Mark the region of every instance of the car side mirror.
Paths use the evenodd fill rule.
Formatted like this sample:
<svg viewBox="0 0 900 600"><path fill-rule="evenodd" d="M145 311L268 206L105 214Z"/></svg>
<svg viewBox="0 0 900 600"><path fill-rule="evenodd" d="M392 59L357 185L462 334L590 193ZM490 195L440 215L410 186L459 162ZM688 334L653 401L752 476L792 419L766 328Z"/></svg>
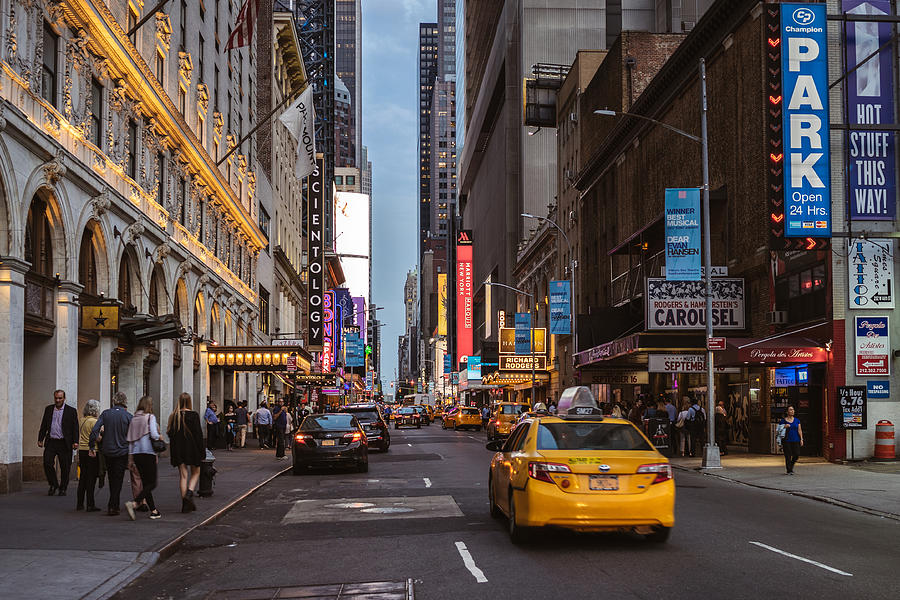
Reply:
<svg viewBox="0 0 900 600"><path fill-rule="evenodd" d="M485 447L490 451L497 452L501 451L504 442L500 440L496 440L487 443Z"/></svg>

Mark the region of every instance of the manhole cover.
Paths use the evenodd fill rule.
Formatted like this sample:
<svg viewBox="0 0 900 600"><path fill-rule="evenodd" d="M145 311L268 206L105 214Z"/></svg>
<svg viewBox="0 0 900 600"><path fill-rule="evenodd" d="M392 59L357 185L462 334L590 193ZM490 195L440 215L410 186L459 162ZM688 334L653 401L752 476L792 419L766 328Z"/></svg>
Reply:
<svg viewBox="0 0 900 600"><path fill-rule="evenodd" d="M331 508L356 509L362 509L375 506L375 504L366 502L352 502L348 503L340 503L325 505L326 507Z"/></svg>
<svg viewBox="0 0 900 600"><path fill-rule="evenodd" d="M376 507L374 508L366 508L360 511L365 513L384 514L406 513L415 511L411 508L397 507Z"/></svg>

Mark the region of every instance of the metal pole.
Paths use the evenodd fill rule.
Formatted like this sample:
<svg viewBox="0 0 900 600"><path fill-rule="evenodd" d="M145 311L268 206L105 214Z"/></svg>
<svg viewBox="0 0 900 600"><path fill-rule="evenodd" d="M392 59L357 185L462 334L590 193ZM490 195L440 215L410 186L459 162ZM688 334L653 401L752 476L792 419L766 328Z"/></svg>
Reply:
<svg viewBox="0 0 900 600"><path fill-rule="evenodd" d="M534 330L536 317L534 304L536 303L536 298L532 295L531 300L532 305L530 310L531 318L531 404L532 409L536 403L535 392L535 339Z"/></svg>
<svg viewBox="0 0 900 600"><path fill-rule="evenodd" d="M715 421L714 417L715 395L713 353L709 348L709 338L713 336L712 309L712 281L710 225L710 195L708 155L707 108L706 75L705 59L700 58L701 112L701 152L703 187L703 234L704 244L706 329L707 347L706 355L707 365L707 443L703 456L702 468L721 468L721 461L719 448L715 445Z"/></svg>

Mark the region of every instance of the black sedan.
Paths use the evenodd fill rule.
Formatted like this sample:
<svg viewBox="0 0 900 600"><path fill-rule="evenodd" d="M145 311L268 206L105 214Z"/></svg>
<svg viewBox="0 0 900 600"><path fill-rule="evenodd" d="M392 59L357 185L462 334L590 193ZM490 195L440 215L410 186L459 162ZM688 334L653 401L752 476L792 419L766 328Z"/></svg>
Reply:
<svg viewBox="0 0 900 600"><path fill-rule="evenodd" d="M342 407L342 412L351 414L356 417L359 422L362 426L368 440L368 445L370 449L378 449L382 451L387 451L391 444L389 429L388 425L377 404L353 404Z"/></svg>
<svg viewBox="0 0 900 600"><path fill-rule="evenodd" d="M397 413L394 420L395 425L395 429L399 429L403 426L407 426L419 428L421 427L421 418L419 413L414 407L401 407Z"/></svg>
<svg viewBox="0 0 900 600"><path fill-rule="evenodd" d="M358 472L368 472L368 447L366 434L354 415L343 413L326 413L306 416L295 433L292 446L293 464L293 473L298 476L311 467L355 467Z"/></svg>

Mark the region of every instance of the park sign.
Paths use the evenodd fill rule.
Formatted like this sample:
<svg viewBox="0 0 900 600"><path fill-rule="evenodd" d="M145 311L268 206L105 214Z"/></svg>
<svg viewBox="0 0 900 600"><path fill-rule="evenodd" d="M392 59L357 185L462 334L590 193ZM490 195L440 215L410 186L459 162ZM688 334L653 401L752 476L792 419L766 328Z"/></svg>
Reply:
<svg viewBox="0 0 900 600"><path fill-rule="evenodd" d="M700 232L700 188L676 188L665 190L665 206L666 268L665 275L668 280L696 281L701 279Z"/></svg>
<svg viewBox="0 0 900 600"><path fill-rule="evenodd" d="M782 87L783 150L784 160L784 201L786 212L785 237L831 237L831 221L828 92L827 34L826 5L809 3L785 3L781 5Z"/></svg>

